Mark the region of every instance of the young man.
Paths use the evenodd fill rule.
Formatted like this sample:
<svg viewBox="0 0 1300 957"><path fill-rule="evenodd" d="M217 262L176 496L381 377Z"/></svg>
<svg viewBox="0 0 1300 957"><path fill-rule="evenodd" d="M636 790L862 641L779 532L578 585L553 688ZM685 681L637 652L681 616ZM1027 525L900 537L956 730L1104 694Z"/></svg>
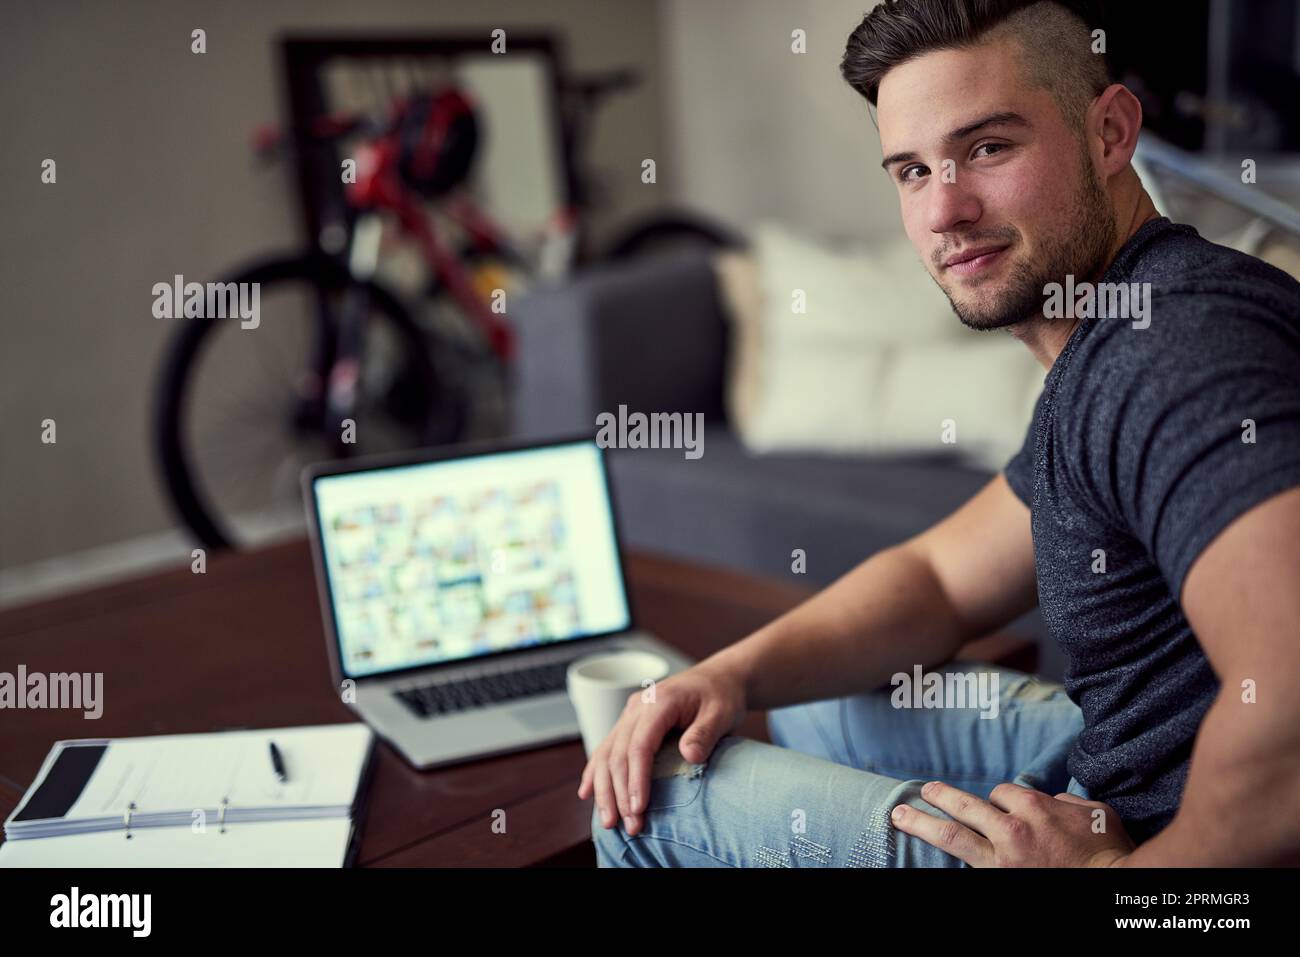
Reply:
<svg viewBox="0 0 1300 957"><path fill-rule="evenodd" d="M905 231L962 322L977 329L1005 329L1027 346L1047 372L1022 451L970 502L927 532L872 557L796 610L659 686L652 702L637 693L584 769L578 796L594 796L593 832L600 864L746 866L1249 865L1300 862L1300 285L1280 270L1212 243L1158 215L1130 164L1141 126L1141 107L1127 88L1111 82L1086 20L1055 0L894 0L875 7L849 37L842 74L877 110L885 169L897 185ZM994 719L973 708L905 709L885 685L893 675L947 663L965 641L1010 622L1036 603L1069 660L1064 687L973 664L998 676L999 710ZM773 746L730 735L746 709L770 709Z"/></svg>

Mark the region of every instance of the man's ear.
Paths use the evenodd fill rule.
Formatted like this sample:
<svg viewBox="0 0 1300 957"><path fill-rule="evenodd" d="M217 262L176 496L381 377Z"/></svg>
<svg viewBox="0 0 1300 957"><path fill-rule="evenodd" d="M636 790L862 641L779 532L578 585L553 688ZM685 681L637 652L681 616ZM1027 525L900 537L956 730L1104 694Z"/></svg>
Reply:
<svg viewBox="0 0 1300 957"><path fill-rule="evenodd" d="M1087 128L1101 145L1098 170L1104 179L1122 172L1128 167L1136 149L1143 118L1141 104L1135 95L1123 84L1111 84L1093 103L1088 111Z"/></svg>

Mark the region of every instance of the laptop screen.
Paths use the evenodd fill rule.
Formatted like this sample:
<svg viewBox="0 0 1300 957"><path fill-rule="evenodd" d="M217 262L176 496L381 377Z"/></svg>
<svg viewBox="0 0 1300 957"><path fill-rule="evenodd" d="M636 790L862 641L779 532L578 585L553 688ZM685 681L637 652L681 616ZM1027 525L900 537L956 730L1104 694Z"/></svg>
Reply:
<svg viewBox="0 0 1300 957"><path fill-rule="evenodd" d="M322 552L344 676L358 677L622 630L631 627L601 450L592 440L569 443L315 477L313 481Z"/></svg>

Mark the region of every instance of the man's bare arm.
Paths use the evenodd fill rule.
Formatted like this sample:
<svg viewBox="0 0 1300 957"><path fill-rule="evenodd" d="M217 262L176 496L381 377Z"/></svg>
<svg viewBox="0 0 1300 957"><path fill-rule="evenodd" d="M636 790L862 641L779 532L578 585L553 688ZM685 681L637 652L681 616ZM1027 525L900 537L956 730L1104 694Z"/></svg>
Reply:
<svg viewBox="0 0 1300 957"><path fill-rule="evenodd" d="M1187 575L1181 600L1191 626L1221 682L1221 691L1199 728L1179 810L1170 825L1120 863L1125 866L1224 866L1300 864L1300 491L1300 487L1267 500L1234 521L1203 551Z"/></svg>
<svg viewBox="0 0 1300 957"><path fill-rule="evenodd" d="M950 660L962 643L1003 626L1036 605L1037 598L1029 511L999 474L956 512L920 535L876 554L791 611L702 663L731 668L744 679L749 707L760 710L854 693L884 685L892 674L917 666L931 667Z"/></svg>

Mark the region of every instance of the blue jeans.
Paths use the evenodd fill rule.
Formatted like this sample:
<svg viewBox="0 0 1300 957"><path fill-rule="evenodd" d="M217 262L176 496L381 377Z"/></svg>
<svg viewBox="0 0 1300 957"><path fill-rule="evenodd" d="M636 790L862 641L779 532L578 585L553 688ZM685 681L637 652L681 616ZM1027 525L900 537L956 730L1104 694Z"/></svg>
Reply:
<svg viewBox="0 0 1300 957"><path fill-rule="evenodd" d="M995 785L1009 781L1054 794L1066 791L1088 799L1088 793L1066 770L1066 759L1083 725L1082 714L1060 686L1014 670L973 662L951 661L936 672L997 674L997 717L982 717L979 707L901 708L891 703L892 688L772 710L767 722L774 745L726 734L704 764L689 764L680 757L677 734L667 738L657 756L641 833L629 838L621 821L607 830L593 807L593 838L600 867L967 867L963 861L891 826L890 810L902 802L946 820L950 816L922 800L919 789L929 780L941 780L985 798Z"/></svg>

